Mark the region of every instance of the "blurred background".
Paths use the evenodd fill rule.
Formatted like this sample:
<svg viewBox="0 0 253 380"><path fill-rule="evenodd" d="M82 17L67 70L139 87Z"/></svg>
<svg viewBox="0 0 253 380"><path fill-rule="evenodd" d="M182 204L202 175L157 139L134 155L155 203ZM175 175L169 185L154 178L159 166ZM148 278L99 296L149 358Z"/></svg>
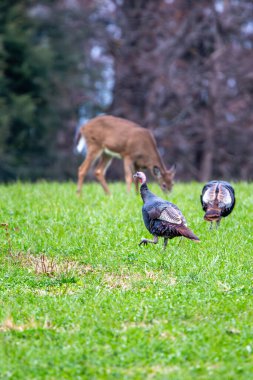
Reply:
<svg viewBox="0 0 253 380"><path fill-rule="evenodd" d="M161 154L167 166L175 163L177 168L176 180L196 180L203 181L214 178L241 180L253 180L253 0L33 0L0 0L0 181L49 179L62 181L76 179L77 167L84 157L77 157L74 153L74 137L79 126L89 119L103 113L119 116L132 120L153 131ZM123 179L122 163L117 159L108 174L110 179Z"/></svg>

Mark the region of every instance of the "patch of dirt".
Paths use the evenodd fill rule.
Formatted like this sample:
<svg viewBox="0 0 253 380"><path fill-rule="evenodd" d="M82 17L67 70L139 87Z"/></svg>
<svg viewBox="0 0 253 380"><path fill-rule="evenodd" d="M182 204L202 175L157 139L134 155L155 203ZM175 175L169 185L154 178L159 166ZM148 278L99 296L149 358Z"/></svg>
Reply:
<svg viewBox="0 0 253 380"><path fill-rule="evenodd" d="M11 259L16 263L17 263L23 267L36 273L37 274L45 274L50 277L61 274L71 274L82 275L93 271L92 265L81 265L80 263L73 261L69 261L59 262L53 258L50 258L43 254L39 255L34 255L29 252L20 252L14 255L12 253Z"/></svg>

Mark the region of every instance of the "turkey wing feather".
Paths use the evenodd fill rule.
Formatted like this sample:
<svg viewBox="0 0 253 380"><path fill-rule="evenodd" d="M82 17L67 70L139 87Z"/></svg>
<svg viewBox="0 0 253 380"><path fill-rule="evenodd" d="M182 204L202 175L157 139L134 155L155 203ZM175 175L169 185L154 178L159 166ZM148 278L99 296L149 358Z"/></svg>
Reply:
<svg viewBox="0 0 253 380"><path fill-rule="evenodd" d="M229 190L223 186L220 186L219 191L220 189L218 196L218 198L219 202L220 202L227 206L231 204L232 202L232 200Z"/></svg>
<svg viewBox="0 0 253 380"><path fill-rule="evenodd" d="M216 196L215 189L216 191L216 186L214 185L208 188L207 189L204 193L202 198L204 203L208 203L215 200Z"/></svg>
<svg viewBox="0 0 253 380"><path fill-rule="evenodd" d="M173 205L167 205L165 206L152 208L148 213L150 218L152 219L156 219L174 224L180 225L181 224L186 224L186 221L180 210L175 206Z"/></svg>

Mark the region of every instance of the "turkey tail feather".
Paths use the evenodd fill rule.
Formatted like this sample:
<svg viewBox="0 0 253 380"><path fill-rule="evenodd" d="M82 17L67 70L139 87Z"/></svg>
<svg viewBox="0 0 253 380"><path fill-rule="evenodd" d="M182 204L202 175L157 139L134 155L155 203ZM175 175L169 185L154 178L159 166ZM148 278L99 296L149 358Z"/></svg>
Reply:
<svg viewBox="0 0 253 380"><path fill-rule="evenodd" d="M200 242L200 240L190 229L185 226L179 226L181 227L177 227L177 231L181 234L180 235L192 240L197 241L195 242Z"/></svg>
<svg viewBox="0 0 253 380"><path fill-rule="evenodd" d="M208 221L214 221L218 219L220 219L221 215L221 209L217 208L219 207L212 206L214 207L209 207L206 212L204 216L204 219Z"/></svg>

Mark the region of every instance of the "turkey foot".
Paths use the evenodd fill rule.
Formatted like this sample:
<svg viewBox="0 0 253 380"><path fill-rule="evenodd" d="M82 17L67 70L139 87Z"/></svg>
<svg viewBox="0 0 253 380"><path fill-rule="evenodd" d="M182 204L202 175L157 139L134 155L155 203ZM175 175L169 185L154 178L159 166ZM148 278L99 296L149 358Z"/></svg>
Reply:
<svg viewBox="0 0 253 380"><path fill-rule="evenodd" d="M158 240L158 237L156 236L154 236L154 240L145 239L145 238L141 240L141 243L140 241L139 246L142 244L147 245L149 243L157 244Z"/></svg>

